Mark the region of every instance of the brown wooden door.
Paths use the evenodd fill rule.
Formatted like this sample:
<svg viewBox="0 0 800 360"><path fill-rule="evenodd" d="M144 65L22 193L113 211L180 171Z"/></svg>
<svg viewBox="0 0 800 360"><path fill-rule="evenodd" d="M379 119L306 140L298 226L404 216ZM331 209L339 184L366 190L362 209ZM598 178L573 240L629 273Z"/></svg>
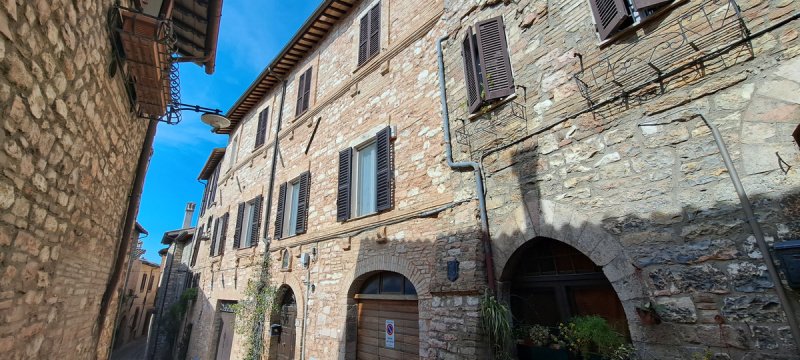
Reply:
<svg viewBox="0 0 800 360"><path fill-rule="evenodd" d="M418 306L416 300L388 300L360 299L358 305L357 354L357 358L365 360L374 359L408 359L419 358L419 335ZM394 349L386 348L386 320L394 321L395 340Z"/></svg>
<svg viewBox="0 0 800 360"><path fill-rule="evenodd" d="M281 317L280 319L282 330L276 350L276 355L273 359L280 360L293 360L295 355L295 347L296 333L295 329L296 315L297 310L295 302L290 304L284 304L281 309Z"/></svg>

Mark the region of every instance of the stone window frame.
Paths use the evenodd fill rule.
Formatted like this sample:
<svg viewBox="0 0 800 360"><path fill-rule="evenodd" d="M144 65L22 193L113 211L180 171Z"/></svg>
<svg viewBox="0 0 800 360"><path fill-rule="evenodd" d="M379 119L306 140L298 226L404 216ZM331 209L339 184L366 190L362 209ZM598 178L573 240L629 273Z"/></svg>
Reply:
<svg viewBox="0 0 800 360"><path fill-rule="evenodd" d="M292 256L291 252L289 248L284 248L280 253L280 258L281 264L280 271L285 272L289 272L291 271L292 261Z"/></svg>

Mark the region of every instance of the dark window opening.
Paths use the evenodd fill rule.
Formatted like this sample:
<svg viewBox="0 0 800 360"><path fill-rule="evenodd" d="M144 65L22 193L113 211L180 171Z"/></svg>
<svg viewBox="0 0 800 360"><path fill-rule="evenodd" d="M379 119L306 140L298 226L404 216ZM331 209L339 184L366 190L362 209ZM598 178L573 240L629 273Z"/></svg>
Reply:
<svg viewBox="0 0 800 360"><path fill-rule="evenodd" d="M404 295L417 295L416 291L411 281L399 273L389 272L380 272L365 280L358 294L381 294Z"/></svg>

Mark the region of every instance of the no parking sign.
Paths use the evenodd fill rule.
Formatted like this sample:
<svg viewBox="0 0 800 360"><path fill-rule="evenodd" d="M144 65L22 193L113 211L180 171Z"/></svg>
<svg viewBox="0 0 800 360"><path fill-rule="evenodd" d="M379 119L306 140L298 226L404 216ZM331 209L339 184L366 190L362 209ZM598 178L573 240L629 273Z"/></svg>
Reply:
<svg viewBox="0 0 800 360"><path fill-rule="evenodd" d="M395 328L395 324L393 320L385 320L385 347L391 349L395 348L395 334L396 330Z"/></svg>

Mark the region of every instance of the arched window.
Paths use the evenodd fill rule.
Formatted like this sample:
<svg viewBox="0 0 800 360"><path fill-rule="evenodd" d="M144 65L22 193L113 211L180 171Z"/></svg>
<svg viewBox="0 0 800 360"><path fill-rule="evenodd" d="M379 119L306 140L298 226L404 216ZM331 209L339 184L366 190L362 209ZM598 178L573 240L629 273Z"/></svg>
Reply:
<svg viewBox="0 0 800 360"><path fill-rule="evenodd" d="M281 269L284 270L289 270L291 266L291 254L289 250L288 249L284 249L282 253L281 262Z"/></svg>
<svg viewBox="0 0 800 360"><path fill-rule="evenodd" d="M417 295L416 290L411 282L401 274L392 272L380 272L365 280L358 294L376 294L399 295Z"/></svg>

